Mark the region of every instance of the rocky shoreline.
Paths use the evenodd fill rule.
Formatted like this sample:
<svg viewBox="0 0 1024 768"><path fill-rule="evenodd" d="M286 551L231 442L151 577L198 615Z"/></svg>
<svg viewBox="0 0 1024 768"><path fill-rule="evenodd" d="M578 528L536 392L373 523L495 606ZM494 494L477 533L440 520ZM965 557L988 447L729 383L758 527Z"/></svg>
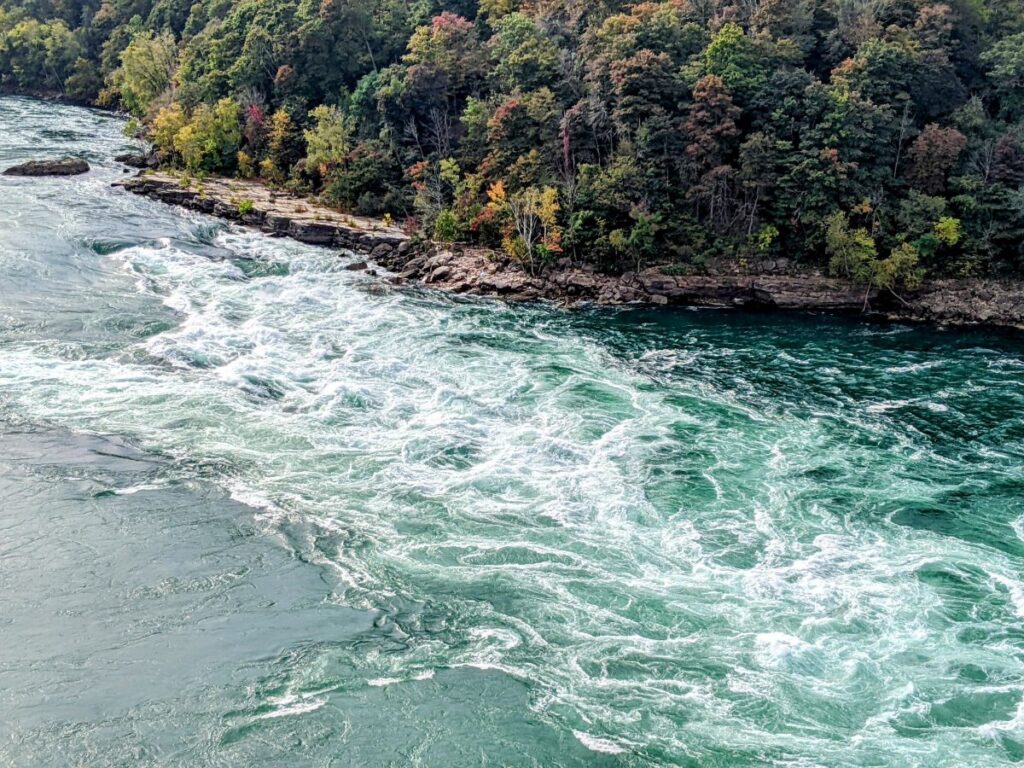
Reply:
<svg viewBox="0 0 1024 768"><path fill-rule="evenodd" d="M377 220L347 215L297 197L275 191L257 182L218 178L190 182L170 173L150 172L117 183L133 193L228 219L306 243L349 250L394 273L390 278L395 283L415 282L461 294L499 297L510 300L548 300L572 304L733 307L754 309L864 313L865 288L816 273L784 274L787 265L767 264L759 274L669 275L656 268L612 276L564 262L535 276L499 254L476 248L442 248L412 239L400 229ZM873 292L869 296L870 316L943 325L980 325L1024 329L1024 283L994 280L929 280L917 290L898 298Z"/></svg>

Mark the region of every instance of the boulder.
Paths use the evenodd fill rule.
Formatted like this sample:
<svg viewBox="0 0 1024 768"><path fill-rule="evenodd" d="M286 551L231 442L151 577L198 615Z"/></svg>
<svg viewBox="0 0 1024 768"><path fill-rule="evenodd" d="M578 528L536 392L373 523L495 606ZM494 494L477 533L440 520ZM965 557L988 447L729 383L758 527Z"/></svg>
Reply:
<svg viewBox="0 0 1024 768"><path fill-rule="evenodd" d="M132 153L125 153L114 157L115 161L120 162L132 168L143 169L152 167L150 158L153 157L142 154Z"/></svg>
<svg viewBox="0 0 1024 768"><path fill-rule="evenodd" d="M443 266L448 266L454 261L454 254L450 251L441 251L429 258L425 261L424 268L425 271L431 271Z"/></svg>
<svg viewBox="0 0 1024 768"><path fill-rule="evenodd" d="M584 294L588 294L596 290L598 286L598 281L593 274L577 270L565 274L563 284L567 287Z"/></svg>
<svg viewBox="0 0 1024 768"><path fill-rule="evenodd" d="M447 278L452 274L452 268L446 265L439 266L430 273L425 280L425 282L430 283L438 282Z"/></svg>
<svg viewBox="0 0 1024 768"><path fill-rule="evenodd" d="M291 221L287 216L276 214L268 214L265 218L265 225L272 231L279 234L287 234Z"/></svg>
<svg viewBox="0 0 1024 768"><path fill-rule="evenodd" d="M457 293L466 293L471 291L475 287L472 281L466 274L459 274L451 277L448 283L448 290Z"/></svg>
<svg viewBox="0 0 1024 768"><path fill-rule="evenodd" d="M424 269L428 259L424 256L418 256L411 259L404 265L403 276L412 277L418 277Z"/></svg>
<svg viewBox="0 0 1024 768"><path fill-rule="evenodd" d="M331 245L337 232L337 227L326 223L303 220L293 221L289 225L287 233L290 237L306 244L319 245Z"/></svg>
<svg viewBox="0 0 1024 768"><path fill-rule="evenodd" d="M522 292L531 282L527 276L521 273L489 273L485 271L478 276L477 285L481 290L501 294L513 294Z"/></svg>
<svg viewBox="0 0 1024 768"><path fill-rule="evenodd" d="M75 158L65 158L52 160L31 161L5 169L3 174L9 176L26 176L30 177L45 176L68 176L84 174L90 170L90 166L86 161Z"/></svg>
<svg viewBox="0 0 1024 768"><path fill-rule="evenodd" d="M379 260L384 258L391 254L393 247L389 244L385 242L381 242L374 247L373 247L370 253L371 258L375 260Z"/></svg>
<svg viewBox="0 0 1024 768"><path fill-rule="evenodd" d="M235 205L219 200L215 200L213 206L213 213L219 217L231 220L239 220L241 217L237 204Z"/></svg>
<svg viewBox="0 0 1024 768"><path fill-rule="evenodd" d="M364 261L358 261L346 265L344 268L347 271L363 271L368 268L368 264Z"/></svg>
<svg viewBox="0 0 1024 768"><path fill-rule="evenodd" d="M661 294L667 296L671 295L678 291L678 284L672 277L659 274L649 275L641 275L642 285L650 294Z"/></svg>

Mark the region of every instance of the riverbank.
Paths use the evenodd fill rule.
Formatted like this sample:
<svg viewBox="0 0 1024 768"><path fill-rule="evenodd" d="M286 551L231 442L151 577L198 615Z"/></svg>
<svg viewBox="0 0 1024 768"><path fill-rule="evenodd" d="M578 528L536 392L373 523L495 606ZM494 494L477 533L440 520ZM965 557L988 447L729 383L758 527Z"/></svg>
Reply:
<svg viewBox="0 0 1024 768"><path fill-rule="evenodd" d="M119 114L125 114L120 110L110 106L99 105L91 101L72 97L61 91L57 90L14 88L8 88L0 87L0 97L21 97L33 99L39 101L98 110L104 112Z"/></svg>
<svg viewBox="0 0 1024 768"><path fill-rule="evenodd" d="M790 264L769 261L750 273L725 273L705 275L670 275L656 268L616 275L600 274L591 268L563 262L535 276L503 255L484 249L467 247L444 248L411 238L399 228L378 220L349 215L249 180L209 178L197 182L167 172L147 172L119 183L129 192L235 221L278 236L287 236L305 243L351 250L392 273L395 283L419 282L441 290L515 300L550 300L563 303L630 304L725 307L771 310L864 313L865 293L863 286L811 272L792 273ZM1024 329L1024 283L989 279L928 280L918 289L898 298L872 290L868 296L869 316L948 325L982 325Z"/></svg>

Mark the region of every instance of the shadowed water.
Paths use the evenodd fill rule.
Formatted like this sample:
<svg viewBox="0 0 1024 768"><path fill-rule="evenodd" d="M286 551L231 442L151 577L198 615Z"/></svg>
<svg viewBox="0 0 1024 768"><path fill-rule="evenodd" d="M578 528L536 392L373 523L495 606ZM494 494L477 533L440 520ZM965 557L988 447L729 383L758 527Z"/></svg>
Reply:
<svg viewBox="0 0 1024 768"><path fill-rule="evenodd" d="M6 98L0 101L0 167L28 157L84 151L95 171L74 179L0 179L0 761L12 765L998 766L1024 761L1024 346L1018 336L872 325L835 318L628 310L568 313L391 289L384 280L345 271L346 256L230 227L109 188L122 171L110 158L123 148L117 119L83 110Z"/></svg>

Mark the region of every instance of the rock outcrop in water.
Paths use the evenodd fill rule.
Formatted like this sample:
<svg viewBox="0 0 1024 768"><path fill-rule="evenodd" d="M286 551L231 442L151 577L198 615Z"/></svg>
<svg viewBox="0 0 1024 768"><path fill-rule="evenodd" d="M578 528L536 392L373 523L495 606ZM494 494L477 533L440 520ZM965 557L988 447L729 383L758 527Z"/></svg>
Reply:
<svg viewBox="0 0 1024 768"><path fill-rule="evenodd" d="M1024 329L1024 284L992 280L930 280L915 291L900 297L872 290L866 297L863 286L817 274L787 274L778 264L766 266L766 274L669 275L656 268L611 276L563 261L539 274L530 274L517 262L480 248L443 249L415 242L397 228L375 220L343 214L304 199L273 191L257 182L222 179L205 180L187 185L169 173L150 173L118 183L133 193L233 220L310 244L342 248L369 256L371 260L394 273L393 283L418 282L435 288L467 295L495 296L511 300L553 300L565 303L667 305L863 313L867 297L871 316L954 325L990 325Z"/></svg>
<svg viewBox="0 0 1024 768"><path fill-rule="evenodd" d="M91 166L85 161L78 158L64 158L60 159L32 161L10 167L4 171L2 175L13 176L37 177L44 176L70 176L83 174L89 172Z"/></svg>
<svg viewBox="0 0 1024 768"><path fill-rule="evenodd" d="M132 168L143 169L158 167L158 158L152 153L147 154L139 153L124 153L114 157L115 161L120 162Z"/></svg>

